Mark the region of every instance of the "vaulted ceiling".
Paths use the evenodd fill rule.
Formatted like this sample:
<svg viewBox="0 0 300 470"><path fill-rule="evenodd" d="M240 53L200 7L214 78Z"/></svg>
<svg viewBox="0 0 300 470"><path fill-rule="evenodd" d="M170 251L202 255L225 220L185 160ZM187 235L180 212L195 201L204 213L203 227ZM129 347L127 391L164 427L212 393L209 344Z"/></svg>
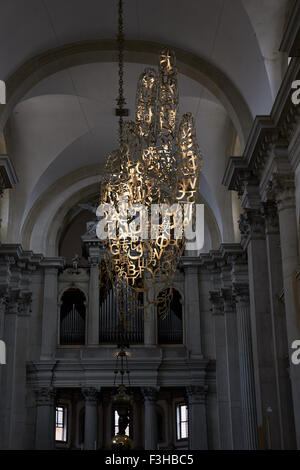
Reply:
<svg viewBox="0 0 300 470"><path fill-rule="evenodd" d="M114 52L110 51L100 62L90 58L75 64L65 59L62 66L56 49L75 42L74 50L86 41L115 39L117 25L117 0L5 0L1 4L0 34L0 77L9 83L13 75L19 91L8 96L13 103L6 130L9 152L20 180L11 198L10 238L22 242L22 229L34 207L47 195L47 202L54 195L50 192L60 179L66 187L66 178L82 168L94 168L97 175L108 153L115 148L117 141L117 122L114 111L117 88L117 66ZM293 1L285 0L149 0L124 0L126 37L140 52L134 57L126 56L125 77L125 92L132 119L134 112L135 90L138 76L149 63L149 51L143 49L156 43L169 45L180 51L182 64L187 57L185 66L179 66L180 113L190 111L195 115L198 141L204 156L201 192L214 214L223 240L230 240L233 235L233 228L226 223L226 217L232 218L231 203L220 185L228 156L234 149L235 138L238 134L243 145L246 136L239 129L239 113L247 116L248 124L258 114L269 114L287 60L278 51L288 13ZM40 73L44 58L58 61L55 69ZM30 61L34 66L30 79L23 74L26 66ZM40 60L32 61L38 54ZM29 242L29 248L37 248Z"/></svg>

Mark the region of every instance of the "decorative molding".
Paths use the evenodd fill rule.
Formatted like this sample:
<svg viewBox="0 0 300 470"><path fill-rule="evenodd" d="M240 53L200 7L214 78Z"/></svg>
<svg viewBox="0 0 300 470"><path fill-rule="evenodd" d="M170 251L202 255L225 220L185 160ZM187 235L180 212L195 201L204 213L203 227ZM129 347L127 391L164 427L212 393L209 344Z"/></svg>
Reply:
<svg viewBox="0 0 300 470"><path fill-rule="evenodd" d="M291 87L292 82L300 79L300 59L295 59L291 61L276 98L270 116L257 116L254 122L245 147L244 152L242 157L230 157L222 182L229 190L235 190L241 195L243 194L245 181L252 179L260 180L260 178L270 157L270 152L275 145L285 146L287 149L295 134L295 130L300 124L300 106L294 105L291 99L292 88Z"/></svg>
<svg viewBox="0 0 300 470"><path fill-rule="evenodd" d="M287 53L289 57L300 57L300 31L299 27L300 21L300 2L298 1L294 3L292 11L284 34L283 39L280 45L279 50Z"/></svg>

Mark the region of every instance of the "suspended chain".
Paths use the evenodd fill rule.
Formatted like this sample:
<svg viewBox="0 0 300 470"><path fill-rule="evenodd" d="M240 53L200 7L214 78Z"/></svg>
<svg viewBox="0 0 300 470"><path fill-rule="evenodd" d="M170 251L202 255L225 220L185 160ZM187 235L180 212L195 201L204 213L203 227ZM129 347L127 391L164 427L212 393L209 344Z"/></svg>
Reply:
<svg viewBox="0 0 300 470"><path fill-rule="evenodd" d="M126 103L124 96L124 84L123 80L124 70L124 43L123 20L123 0L119 0L118 13L118 33L117 37L118 45L118 55L119 77L119 95L117 99L119 118L119 141L120 149L122 152L123 144L123 124L124 106Z"/></svg>

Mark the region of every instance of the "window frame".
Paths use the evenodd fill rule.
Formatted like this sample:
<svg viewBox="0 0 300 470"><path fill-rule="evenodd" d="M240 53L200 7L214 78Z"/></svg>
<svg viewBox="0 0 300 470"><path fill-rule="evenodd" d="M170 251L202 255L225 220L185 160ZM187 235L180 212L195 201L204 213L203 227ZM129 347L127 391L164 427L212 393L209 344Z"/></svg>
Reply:
<svg viewBox="0 0 300 470"><path fill-rule="evenodd" d="M183 402L179 402L175 403L175 414L176 434L176 441L180 442L187 441L189 438L189 408L187 403L182 401ZM181 409L182 407L186 407L186 412L187 416L186 421L182 419ZM187 430L186 437L182 437L182 425L183 423L187 423L186 428ZM179 421L178 418L178 409L179 411ZM177 432L180 431L180 433Z"/></svg>
<svg viewBox="0 0 300 470"><path fill-rule="evenodd" d="M57 403L55 406L55 441L56 445L60 446L64 446L68 445L69 429L69 408L68 404L64 403ZM63 411L62 413L63 415L62 426L57 426L58 422L57 421L57 412L60 407ZM63 429L63 431L61 431L65 434L64 438L66 439L62 440L56 438L57 429Z"/></svg>

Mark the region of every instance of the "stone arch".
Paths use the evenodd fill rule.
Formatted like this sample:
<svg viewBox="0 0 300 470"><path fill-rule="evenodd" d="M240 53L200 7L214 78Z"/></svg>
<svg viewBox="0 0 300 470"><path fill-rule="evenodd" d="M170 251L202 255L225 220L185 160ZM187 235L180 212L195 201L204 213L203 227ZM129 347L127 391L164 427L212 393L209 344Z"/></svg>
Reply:
<svg viewBox="0 0 300 470"><path fill-rule="evenodd" d="M6 123L14 107L33 86L43 79L59 71L70 67L87 63L100 62L113 62L117 60L117 43L113 40L89 40L64 45L60 47L46 51L30 59L26 62L7 79L7 104L0 111L0 131L4 129ZM247 103L239 91L227 76L216 67L204 59L182 49L170 46L176 52L178 71L204 85L222 104L227 111L237 130L242 146L244 146L252 125L252 116ZM148 41L127 40L125 44L125 61L153 65L157 65L157 55L161 48L169 45Z"/></svg>
<svg viewBox="0 0 300 470"><path fill-rule="evenodd" d="M28 214L21 229L21 238L22 244L25 249L31 249L37 252L41 252L48 256L57 256L59 243L63 228L68 221L70 212L77 204L94 198L99 192L99 184L101 172L99 165L92 165L84 169L77 170L63 177L50 187L40 196L31 209ZM213 211L202 195L200 195L200 203L205 203L205 220L210 234L213 249L217 249L221 241L221 232Z"/></svg>

